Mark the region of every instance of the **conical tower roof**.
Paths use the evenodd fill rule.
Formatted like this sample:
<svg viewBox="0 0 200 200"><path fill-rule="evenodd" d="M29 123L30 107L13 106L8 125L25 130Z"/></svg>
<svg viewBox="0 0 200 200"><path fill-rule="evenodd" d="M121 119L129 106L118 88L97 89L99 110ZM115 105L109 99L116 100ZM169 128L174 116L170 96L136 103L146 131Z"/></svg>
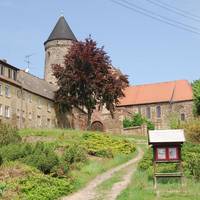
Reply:
<svg viewBox="0 0 200 200"><path fill-rule="evenodd" d="M49 37L45 43L46 43L53 40L72 40L76 41L77 40L75 36L65 19L64 16L61 16L58 21L54 28Z"/></svg>

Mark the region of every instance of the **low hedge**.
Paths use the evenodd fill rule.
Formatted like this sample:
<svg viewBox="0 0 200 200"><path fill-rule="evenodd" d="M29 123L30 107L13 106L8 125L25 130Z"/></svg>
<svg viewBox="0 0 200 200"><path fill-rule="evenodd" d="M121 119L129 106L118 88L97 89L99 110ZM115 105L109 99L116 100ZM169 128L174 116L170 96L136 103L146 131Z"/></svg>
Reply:
<svg viewBox="0 0 200 200"><path fill-rule="evenodd" d="M127 140L123 139L114 138L108 135L100 133L85 133L83 136L83 145L86 149L89 155L92 155L100 157L114 157L115 154L128 154L134 152L136 149L135 144L132 143Z"/></svg>

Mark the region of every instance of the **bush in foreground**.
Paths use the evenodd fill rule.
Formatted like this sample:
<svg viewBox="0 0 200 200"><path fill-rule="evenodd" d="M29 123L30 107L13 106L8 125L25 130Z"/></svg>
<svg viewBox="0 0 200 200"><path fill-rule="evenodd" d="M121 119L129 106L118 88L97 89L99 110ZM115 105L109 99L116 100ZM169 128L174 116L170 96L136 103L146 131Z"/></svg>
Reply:
<svg viewBox="0 0 200 200"><path fill-rule="evenodd" d="M38 176L34 176L28 177L19 181L18 184L21 191L20 199L37 200L52 200L57 199L62 196L65 195L70 194L68 193L72 192L73 187L71 183L68 180L64 179L53 178L49 176L37 175Z"/></svg>

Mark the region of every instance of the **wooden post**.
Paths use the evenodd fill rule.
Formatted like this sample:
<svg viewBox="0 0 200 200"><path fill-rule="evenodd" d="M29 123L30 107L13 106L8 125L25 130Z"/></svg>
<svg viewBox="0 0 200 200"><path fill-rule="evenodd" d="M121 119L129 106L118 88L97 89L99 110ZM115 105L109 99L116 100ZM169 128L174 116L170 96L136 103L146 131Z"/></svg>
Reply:
<svg viewBox="0 0 200 200"><path fill-rule="evenodd" d="M156 162L155 161L153 162L154 168L154 188L156 191L157 187L157 183L156 170Z"/></svg>

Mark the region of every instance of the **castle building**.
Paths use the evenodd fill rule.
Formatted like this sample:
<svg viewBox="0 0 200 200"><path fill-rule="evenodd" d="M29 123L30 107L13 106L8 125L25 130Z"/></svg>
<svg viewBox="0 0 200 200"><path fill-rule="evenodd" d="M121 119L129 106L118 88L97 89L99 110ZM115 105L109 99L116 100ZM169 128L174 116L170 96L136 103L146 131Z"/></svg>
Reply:
<svg viewBox="0 0 200 200"><path fill-rule="evenodd" d="M54 94L57 89L56 80L52 73L52 64L64 64L64 57L68 51L71 44L77 40L63 16L61 16L52 32L47 40L44 44L45 50L45 68L44 79L39 78L18 68L8 64L6 60L0 60L0 121L10 123L19 128L48 128L63 127L60 122L60 117L55 108L54 101ZM83 129L85 126L85 115L84 111L78 108L74 108L73 112L65 116L65 126L72 128Z"/></svg>
<svg viewBox="0 0 200 200"><path fill-rule="evenodd" d="M61 16L47 40L44 42L45 52L45 56L44 79L39 78L16 67L10 64L5 60L0 60L0 121L9 123L19 128L44 128L67 127L78 129L85 129L87 116L85 112L78 108L74 108L72 113L68 113L64 118L57 112L54 101L54 94L57 89L56 80L52 72L52 65L57 64L64 65L64 57L69 51L71 45L78 40L75 36L63 16ZM170 113L174 113L182 120L189 120L192 116L192 105L193 105L191 85L185 80L169 82L128 87L125 91L125 97L120 99L120 104L116 108L115 118L111 119L110 113L104 108L100 111L95 111L92 117L92 127L95 129L119 133L123 130L122 124L124 118L138 112L150 120L155 124L157 129L169 128L168 118ZM61 118L64 119L65 124L61 123Z"/></svg>

